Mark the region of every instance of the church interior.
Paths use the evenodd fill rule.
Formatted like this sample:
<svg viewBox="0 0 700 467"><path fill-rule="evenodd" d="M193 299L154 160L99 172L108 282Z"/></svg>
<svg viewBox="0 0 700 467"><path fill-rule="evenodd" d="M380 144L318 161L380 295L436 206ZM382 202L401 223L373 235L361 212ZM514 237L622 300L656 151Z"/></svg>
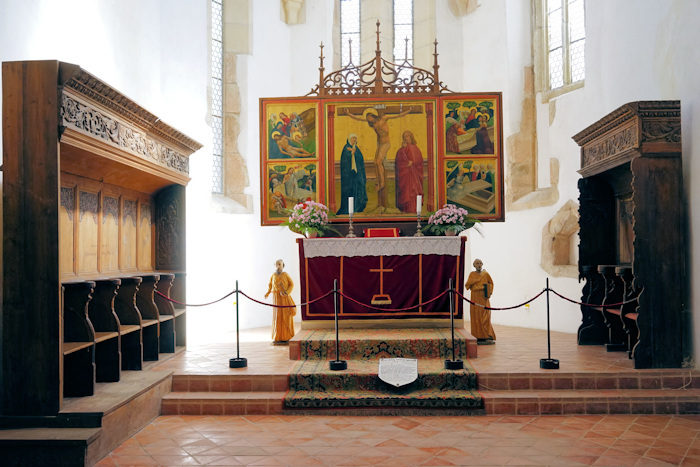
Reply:
<svg viewBox="0 0 700 467"><path fill-rule="evenodd" d="M2 65L2 306L0 310L0 454L7 465L700 465L700 309L693 292L700 289L700 248L694 240L700 221L693 206L700 196L700 119L696 118L700 3L690 0L288 0L0 1L0 61ZM285 224L289 207L328 204L331 230L321 239ZM450 202L468 210L479 224L447 237L428 216ZM398 171L404 159L421 169Z"/></svg>

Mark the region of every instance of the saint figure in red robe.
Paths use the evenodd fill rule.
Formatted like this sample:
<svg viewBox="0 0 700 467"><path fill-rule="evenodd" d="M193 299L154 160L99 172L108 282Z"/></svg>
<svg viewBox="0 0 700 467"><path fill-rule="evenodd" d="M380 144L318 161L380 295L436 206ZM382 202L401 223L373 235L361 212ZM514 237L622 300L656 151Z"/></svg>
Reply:
<svg viewBox="0 0 700 467"><path fill-rule="evenodd" d="M396 205L399 210L406 213L413 213L417 212L417 195L423 195L423 157L421 152L416 143L415 138L411 131L404 131L402 137L402 146L397 152L395 162L396 196Z"/></svg>

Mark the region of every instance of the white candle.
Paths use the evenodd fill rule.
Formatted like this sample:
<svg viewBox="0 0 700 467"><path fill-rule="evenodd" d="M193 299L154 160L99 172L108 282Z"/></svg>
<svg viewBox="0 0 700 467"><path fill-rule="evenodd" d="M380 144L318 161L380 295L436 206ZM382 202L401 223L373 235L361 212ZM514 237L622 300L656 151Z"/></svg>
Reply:
<svg viewBox="0 0 700 467"><path fill-rule="evenodd" d="M349 215L352 215L354 211L354 199L353 197L349 197L348 200L348 209Z"/></svg>
<svg viewBox="0 0 700 467"><path fill-rule="evenodd" d="M417 202L416 200L417 208L417 214L420 214L422 210L422 195L417 195Z"/></svg>

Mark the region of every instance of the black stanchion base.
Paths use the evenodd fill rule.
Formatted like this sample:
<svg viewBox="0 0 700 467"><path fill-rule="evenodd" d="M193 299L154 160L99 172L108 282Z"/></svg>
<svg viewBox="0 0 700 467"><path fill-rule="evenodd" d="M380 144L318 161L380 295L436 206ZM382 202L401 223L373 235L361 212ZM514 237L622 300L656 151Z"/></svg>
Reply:
<svg viewBox="0 0 700 467"><path fill-rule="evenodd" d="M229 361L229 367L232 368L243 368L247 367L247 358L231 358Z"/></svg>
<svg viewBox="0 0 700 467"><path fill-rule="evenodd" d="M445 360L445 369L452 370L459 370L464 368L464 363L461 359L458 359L454 360Z"/></svg>
<svg viewBox="0 0 700 467"><path fill-rule="evenodd" d="M347 361L341 360L336 360L334 361L330 361L330 370L336 371L340 371L348 369L347 368Z"/></svg>
<svg viewBox="0 0 700 467"><path fill-rule="evenodd" d="M540 368L545 369L559 369L559 361L560 360L547 358L548 359L541 359L540 362Z"/></svg>

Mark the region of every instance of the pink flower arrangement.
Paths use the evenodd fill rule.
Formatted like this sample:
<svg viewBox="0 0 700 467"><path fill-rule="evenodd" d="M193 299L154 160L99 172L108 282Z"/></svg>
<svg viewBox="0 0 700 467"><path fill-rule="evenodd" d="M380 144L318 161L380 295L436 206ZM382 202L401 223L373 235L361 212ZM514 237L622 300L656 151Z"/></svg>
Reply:
<svg viewBox="0 0 700 467"><path fill-rule="evenodd" d="M310 200L297 204L288 212L290 212L289 219L282 224L288 226L294 232L302 234L309 232L314 232L320 236L323 236L327 230L330 230L329 221L329 210L324 204Z"/></svg>
<svg viewBox="0 0 700 467"><path fill-rule="evenodd" d="M479 221L469 217L469 213L467 209L462 208L452 204L445 204L444 206L429 217L428 225L422 229L427 233L435 235L440 235L449 230L458 233L474 226Z"/></svg>

